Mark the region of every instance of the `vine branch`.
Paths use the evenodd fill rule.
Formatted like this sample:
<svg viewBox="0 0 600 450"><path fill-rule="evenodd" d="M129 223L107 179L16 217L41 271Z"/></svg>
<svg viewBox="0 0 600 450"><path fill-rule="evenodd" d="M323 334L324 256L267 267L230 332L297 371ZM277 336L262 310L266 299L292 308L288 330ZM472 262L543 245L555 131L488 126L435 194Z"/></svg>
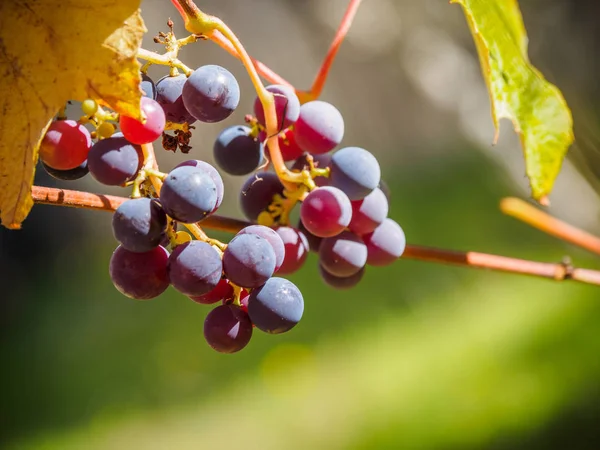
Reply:
<svg viewBox="0 0 600 450"><path fill-rule="evenodd" d="M600 238L554 217L518 198L509 197L502 200L499 207L504 214L514 217L543 232L578 246L598 255L600 255Z"/></svg>
<svg viewBox="0 0 600 450"><path fill-rule="evenodd" d="M549 263L532 261L490 254L475 252L464 252L413 245L407 245L403 258L482 269L486 269L545 278L560 281L570 280L593 285L600 285L600 271L589 269L573 267L570 263ZM41 204L72 207L112 212L127 199L122 197L38 186L33 186L32 195L35 202ZM204 228L235 233L252 224L245 221L220 216L212 215L201 222Z"/></svg>

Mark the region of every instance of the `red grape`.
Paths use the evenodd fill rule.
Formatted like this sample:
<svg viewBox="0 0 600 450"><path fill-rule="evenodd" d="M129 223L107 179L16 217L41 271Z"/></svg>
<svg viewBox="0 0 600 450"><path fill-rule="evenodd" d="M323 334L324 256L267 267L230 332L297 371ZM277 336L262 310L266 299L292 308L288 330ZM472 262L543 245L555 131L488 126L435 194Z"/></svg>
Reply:
<svg viewBox="0 0 600 450"><path fill-rule="evenodd" d="M244 348L248 343L252 335L252 324L247 313L242 310L239 306L231 305L220 305L211 311L207 316L204 323L204 336L208 344L215 350L222 353L234 353Z"/></svg>
<svg viewBox="0 0 600 450"><path fill-rule="evenodd" d="M285 255L281 267L276 271L278 275L288 275L294 273L300 269L306 260L309 250L309 245L306 236L300 231L293 228L284 226L276 229L275 231L282 240L285 247Z"/></svg>
<svg viewBox="0 0 600 450"><path fill-rule="evenodd" d="M404 252L406 244L406 240L405 235L402 229L396 222L391 219L387 218L370 234L363 236L363 239L367 247L368 254L367 259L367 264L373 266L385 266L390 264L397 260Z"/></svg>
<svg viewBox="0 0 600 450"><path fill-rule="evenodd" d="M300 214L301 219L304 226L309 232L319 237L329 237L334 236L340 233L349 225L352 215L352 208L349 198L340 190L333 187L325 186L313 190L305 199L302 204Z"/></svg>
<svg viewBox="0 0 600 450"><path fill-rule="evenodd" d="M86 160L92 144L90 133L84 126L72 120L59 120L52 123L46 133L40 145L39 154L44 164L54 169L61 170L68 170L76 168L83 164Z"/></svg>
<svg viewBox="0 0 600 450"><path fill-rule="evenodd" d="M154 100L148 97L142 97L140 106L145 118L145 122L141 122L131 117L125 116L120 117L120 124L121 130L125 138L130 142L136 144L145 144L153 142L161 136L164 130L166 122L165 114L161 106Z"/></svg>
<svg viewBox="0 0 600 450"><path fill-rule="evenodd" d="M215 288L209 292L205 294L198 296L190 296L190 299L197 303L204 304L211 304L216 303L220 301L227 301L232 299L234 295L234 292L232 287L226 279L221 279Z"/></svg>

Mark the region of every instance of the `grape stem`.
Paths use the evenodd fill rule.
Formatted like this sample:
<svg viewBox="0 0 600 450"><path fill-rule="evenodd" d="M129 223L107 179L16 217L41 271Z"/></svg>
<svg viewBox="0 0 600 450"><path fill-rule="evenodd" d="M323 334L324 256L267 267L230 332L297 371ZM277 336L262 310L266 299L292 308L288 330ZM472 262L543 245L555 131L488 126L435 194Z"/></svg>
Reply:
<svg viewBox="0 0 600 450"><path fill-rule="evenodd" d="M178 50L177 51L173 50L164 54L160 54L141 48L139 48L137 52L137 57L148 62L144 66L147 70L148 63L169 66L174 69L178 69L182 70L185 75L188 76L194 71L191 69L176 57L177 56L173 57L173 53L177 54ZM178 75L175 73L171 73L171 75Z"/></svg>
<svg viewBox="0 0 600 450"><path fill-rule="evenodd" d="M466 252L449 250L413 245L408 245L401 259L410 259L482 269L487 269L511 273L534 276L560 281L572 280L578 282L600 286L600 271L590 269L573 267L570 262L552 263L539 262L513 258L497 255L475 252ZM37 186L32 187L32 196L35 203L59 206L64 206L112 212L127 199L122 197L107 195ZM204 228L235 233L252 224L244 221L215 215L211 215L202 222ZM203 236L207 236L196 224L189 230L198 238L192 230L200 230ZM575 242L568 237L566 241Z"/></svg>
<svg viewBox="0 0 600 450"><path fill-rule="evenodd" d="M273 94L266 90L255 67L249 55L237 37L233 32L224 22L217 18L213 18L216 24L216 28L224 37L230 41L240 56L241 61L249 75L255 89L265 112L267 139L266 143L269 151L269 155L274 168L278 176L286 188L292 191L296 189L296 185L304 183L304 177L299 173L291 172L285 165L279 146L277 123L277 119Z"/></svg>
<svg viewBox="0 0 600 450"><path fill-rule="evenodd" d="M252 63L256 70L261 76L272 84L285 85L294 88L292 84L261 62L251 57L250 58ZM210 37L210 40L217 44L235 58L241 58L233 45L219 32L215 31Z"/></svg>
<svg viewBox="0 0 600 450"><path fill-rule="evenodd" d="M292 84L271 69L263 63L255 59L250 57L250 61L258 73L265 79L274 84L286 85L295 89L302 104L319 98L322 92L334 60L349 30L362 0L350 0L342 20L320 68L309 91L304 91L296 90ZM241 59L241 55L231 43L228 39L223 36L220 32L214 32L208 38L225 50L234 57Z"/></svg>
<svg viewBox="0 0 600 450"><path fill-rule="evenodd" d="M307 177L301 173L290 171L286 166L279 147L277 120L274 97L265 87L255 66L247 51L235 34L222 20L217 17L206 14L199 9L192 0L171 0L182 16L187 31L198 36L204 36L212 40L217 33L228 41L237 53L239 58L246 70L262 104L265 114L267 140L266 141L271 162L281 182L288 191L294 191L301 185L305 184ZM315 186L308 184L309 189Z"/></svg>

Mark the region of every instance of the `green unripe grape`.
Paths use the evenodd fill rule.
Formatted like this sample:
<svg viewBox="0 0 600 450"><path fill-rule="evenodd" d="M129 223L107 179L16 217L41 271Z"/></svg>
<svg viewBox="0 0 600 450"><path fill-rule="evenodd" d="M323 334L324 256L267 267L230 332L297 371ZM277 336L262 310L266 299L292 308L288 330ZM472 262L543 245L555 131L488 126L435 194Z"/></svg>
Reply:
<svg viewBox="0 0 600 450"><path fill-rule="evenodd" d="M98 109L98 105L97 104L94 100L90 99L87 99L82 103L81 107L84 114L88 116L92 116L96 113Z"/></svg>
<svg viewBox="0 0 600 450"><path fill-rule="evenodd" d="M96 131L97 131L97 136L100 138L107 138L111 137L114 133L116 128L115 127L112 123L108 122L103 122L103 123L99 125Z"/></svg>

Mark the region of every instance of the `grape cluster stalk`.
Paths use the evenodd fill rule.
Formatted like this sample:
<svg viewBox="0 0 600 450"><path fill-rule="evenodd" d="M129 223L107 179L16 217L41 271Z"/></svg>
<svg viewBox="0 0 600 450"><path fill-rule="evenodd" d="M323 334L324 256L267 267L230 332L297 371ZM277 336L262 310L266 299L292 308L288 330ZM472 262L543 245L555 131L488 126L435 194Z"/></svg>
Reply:
<svg viewBox="0 0 600 450"><path fill-rule="evenodd" d="M160 33L157 42L165 43L166 53L161 55L141 49L137 56L146 61L140 76L142 121L105 110L92 100L85 100L79 120L58 116L48 129L39 152L45 171L59 180L72 181L89 175L101 184L131 188L129 199L65 191L54 200L52 190L34 187L34 199L40 203L62 204L113 211L112 227L117 246L108 264L110 277L117 290L131 299L146 300L158 297L170 286L198 304L213 305L204 322L204 335L208 344L218 352L235 353L248 345L255 329L272 335L288 332L298 324L304 313L304 299L299 288L284 277L301 269L309 252L318 253L321 278L329 286L342 290L357 286L369 268L391 265L407 251L409 257L478 266L517 272L527 264L482 254L453 254L407 245L402 227L390 217L389 190L381 178L381 168L375 156L367 150L344 142L344 115L331 103L318 99L327 74L360 1L352 0L311 92L301 92L249 56L235 35L220 19L204 14L189 0L172 0L192 35L182 40L176 39L169 20L169 33ZM178 49L203 37L214 41L242 60L258 93L244 124L223 128L212 147L216 167L202 160L201 153L164 173L158 168L154 154L154 142L161 141L166 150L190 152L189 137L205 123L221 123L240 107L240 86L230 70L210 63L192 70L178 59ZM247 177L239 193L240 207L247 221L217 217L216 213L223 202L224 186L220 173ZM528 266L522 273L600 283L593 273L558 265ZM208 237L203 228L219 228L236 233L227 244ZM167 73L156 82L145 73L150 64L168 65ZM290 224L290 211L299 208L300 222ZM276 83L264 87L258 74Z"/></svg>

